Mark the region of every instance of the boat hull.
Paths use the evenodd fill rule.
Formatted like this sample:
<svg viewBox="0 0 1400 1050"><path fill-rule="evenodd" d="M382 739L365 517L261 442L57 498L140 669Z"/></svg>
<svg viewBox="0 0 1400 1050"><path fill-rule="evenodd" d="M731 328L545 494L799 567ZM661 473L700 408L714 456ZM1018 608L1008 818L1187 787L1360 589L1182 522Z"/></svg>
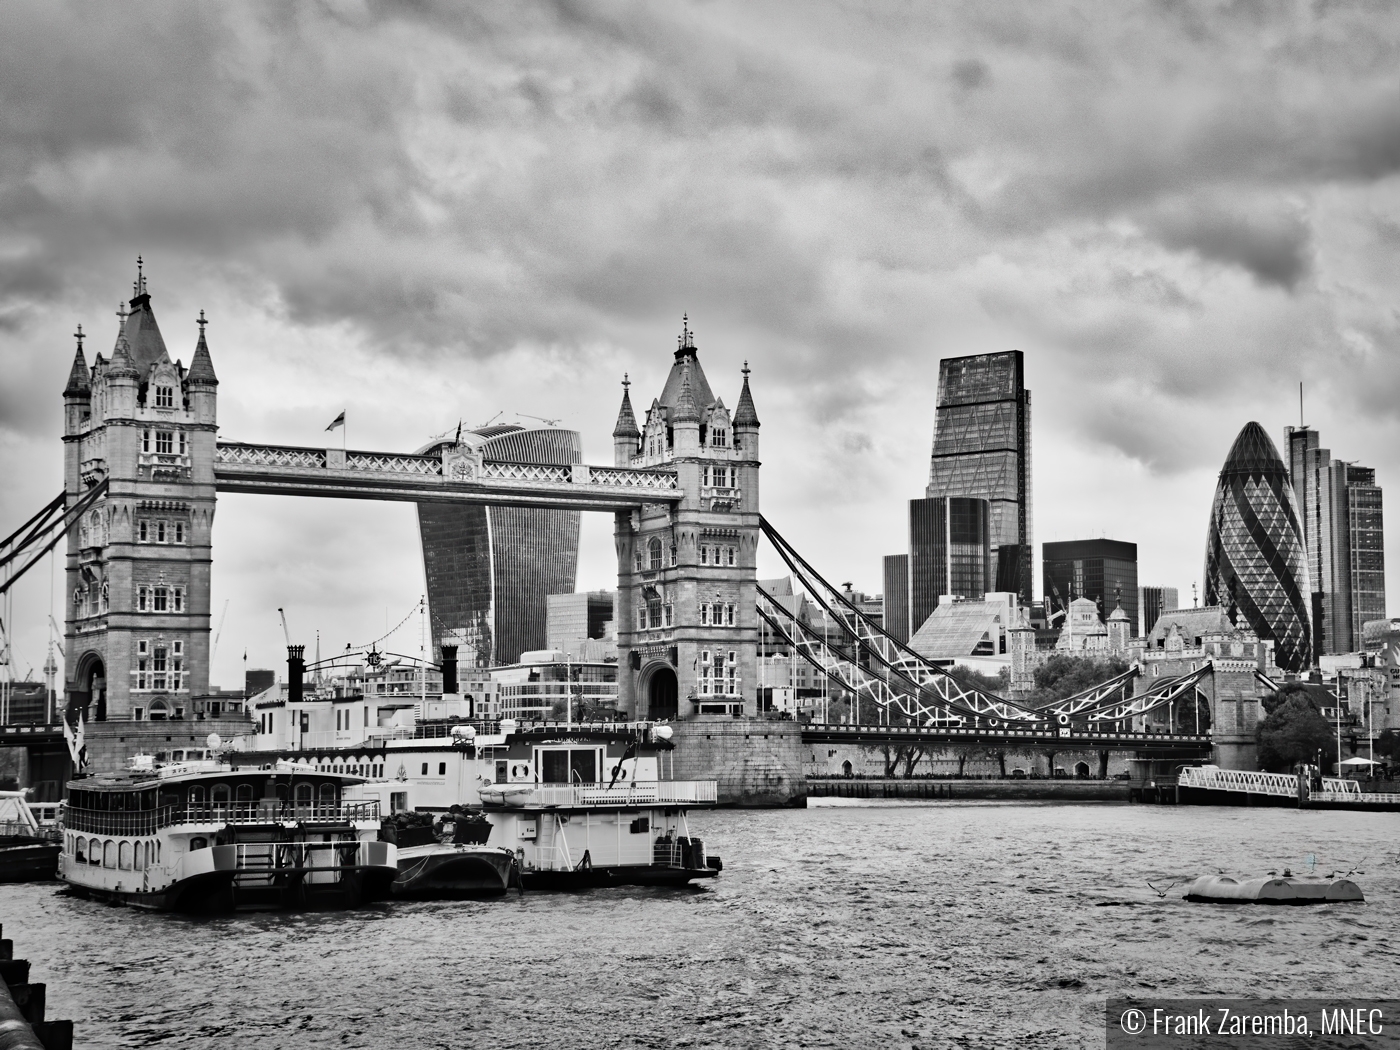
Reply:
<svg viewBox="0 0 1400 1050"><path fill-rule="evenodd" d="M56 877L58 857L62 847L56 842L34 841L18 844L0 846L0 883L10 883L51 880Z"/></svg>
<svg viewBox="0 0 1400 1050"><path fill-rule="evenodd" d="M1349 879L1308 876L1262 877L1238 880L1229 876L1201 876L1193 883L1185 896L1185 900L1201 903L1244 903L1274 905L1300 905L1363 902L1364 897L1359 887Z"/></svg>
<svg viewBox="0 0 1400 1050"><path fill-rule="evenodd" d="M392 896L409 899L448 899L460 897L498 896L519 885L519 872L514 855L508 850L463 844L435 844L430 846L402 848L399 852L398 873L391 886Z"/></svg>
<svg viewBox="0 0 1400 1050"><path fill-rule="evenodd" d="M715 878L719 872L712 868L681 868L640 865L620 865L595 867L572 870L531 870L521 873L525 890L558 891L616 886L684 886L695 880Z"/></svg>

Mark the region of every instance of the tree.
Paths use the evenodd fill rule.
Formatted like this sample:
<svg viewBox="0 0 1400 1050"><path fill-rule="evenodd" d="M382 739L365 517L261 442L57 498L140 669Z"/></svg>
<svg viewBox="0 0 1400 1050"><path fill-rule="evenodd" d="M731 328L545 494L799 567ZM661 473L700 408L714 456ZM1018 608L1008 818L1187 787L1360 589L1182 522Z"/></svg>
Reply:
<svg viewBox="0 0 1400 1050"><path fill-rule="evenodd" d="M1035 687L1029 697L1030 706L1042 706L1090 688L1123 673L1128 670L1127 662L1117 658L1099 660L1056 653L1035 671Z"/></svg>
<svg viewBox="0 0 1400 1050"><path fill-rule="evenodd" d="M1400 734L1393 729L1386 728L1376 740L1374 745L1375 753L1374 757L1378 759L1386 759L1392 762L1400 761Z"/></svg>
<svg viewBox="0 0 1400 1050"><path fill-rule="evenodd" d="M1268 771L1287 772L1300 763L1313 761L1320 750L1326 756L1335 752L1336 738L1332 727L1305 691L1284 688L1272 700L1271 710L1256 729L1260 765Z"/></svg>

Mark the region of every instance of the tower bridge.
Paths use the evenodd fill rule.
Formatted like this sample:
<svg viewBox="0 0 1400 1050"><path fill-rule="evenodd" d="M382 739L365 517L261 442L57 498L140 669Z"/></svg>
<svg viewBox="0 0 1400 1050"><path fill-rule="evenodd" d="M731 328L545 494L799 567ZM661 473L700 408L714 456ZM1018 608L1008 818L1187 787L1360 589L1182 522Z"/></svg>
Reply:
<svg viewBox="0 0 1400 1050"><path fill-rule="evenodd" d="M65 492L0 548L0 565L12 565L7 587L66 534L65 686L70 711L82 710L90 723L177 718L209 690L210 596L214 515L220 495L240 493L586 510L613 513L618 582L619 709L634 718L661 719L759 715L758 650L762 628L860 699L872 725L808 727L802 737L877 743L916 735L949 743L1021 740L1046 745L1084 734L1096 746L1206 754L1208 738L1145 736L1133 720L1194 690L1209 671L1132 695L1128 679L1114 681L1052 709L1036 710L972 688L889 637L830 585L759 515L760 425L745 364L734 411L709 386L689 324L684 324L666 383L638 418L625 377L611 465L505 462L486 457L478 447L447 440L410 454L218 440L217 378L201 312L189 366L171 358L153 313L144 275L138 273L134 296L118 311L118 329L110 354L87 361L81 329L64 395ZM757 553L764 536L846 636L833 642L813 634L757 586Z"/></svg>

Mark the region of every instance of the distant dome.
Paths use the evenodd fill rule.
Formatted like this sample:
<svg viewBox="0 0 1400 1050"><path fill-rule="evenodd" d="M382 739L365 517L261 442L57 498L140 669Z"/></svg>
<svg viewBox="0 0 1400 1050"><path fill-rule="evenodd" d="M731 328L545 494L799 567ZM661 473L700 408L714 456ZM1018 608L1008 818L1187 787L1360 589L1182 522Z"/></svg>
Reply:
<svg viewBox="0 0 1400 1050"><path fill-rule="evenodd" d="M1308 596L1311 591L1294 491L1289 473L1270 438L1258 423L1249 422L1238 435L1221 470L1211 512L1205 561L1205 605L1225 607L1232 624L1242 615L1259 638L1275 641L1276 664L1285 671L1303 671L1311 665L1312 657Z"/></svg>

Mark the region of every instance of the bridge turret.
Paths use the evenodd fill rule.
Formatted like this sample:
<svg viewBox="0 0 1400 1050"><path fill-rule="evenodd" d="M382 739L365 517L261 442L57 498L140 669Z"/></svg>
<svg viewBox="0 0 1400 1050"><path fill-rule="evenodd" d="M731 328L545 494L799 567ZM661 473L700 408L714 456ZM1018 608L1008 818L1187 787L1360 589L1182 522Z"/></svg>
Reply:
<svg viewBox="0 0 1400 1050"><path fill-rule="evenodd" d="M85 426L91 415L92 392L88 367L83 350L84 335L80 324L76 333L77 347L67 383L63 392L65 411L65 435L77 435Z"/></svg>
<svg viewBox="0 0 1400 1050"><path fill-rule="evenodd" d="M198 319L199 334L196 349L185 379L189 402L189 410L195 423L210 426L216 425L217 419L216 403L218 382L206 341L205 328L207 322L202 309Z"/></svg>
<svg viewBox="0 0 1400 1050"><path fill-rule="evenodd" d="M615 456L615 466L626 467L631 466L631 460L638 452L641 435L630 399L630 380L624 373L622 403L613 433Z"/></svg>
<svg viewBox="0 0 1400 1050"><path fill-rule="evenodd" d="M671 417L672 437L672 448L674 457L693 456L700 452L700 430L701 416L695 400L691 384L689 360L682 360L682 367L680 391Z"/></svg>

